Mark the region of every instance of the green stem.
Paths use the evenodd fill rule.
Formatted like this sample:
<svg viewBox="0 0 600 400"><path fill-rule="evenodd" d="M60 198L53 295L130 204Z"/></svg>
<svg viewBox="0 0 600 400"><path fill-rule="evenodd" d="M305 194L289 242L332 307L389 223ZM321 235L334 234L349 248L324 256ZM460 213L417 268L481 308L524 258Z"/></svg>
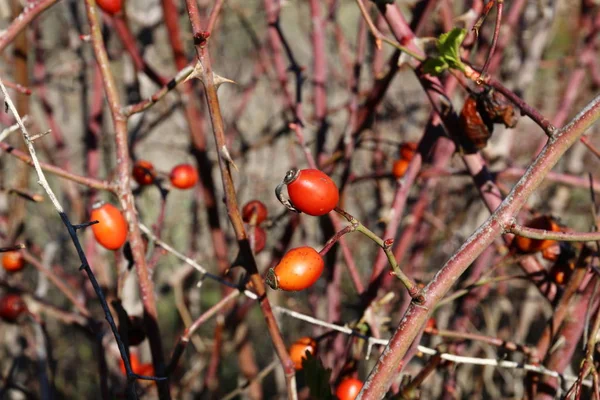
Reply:
<svg viewBox="0 0 600 400"><path fill-rule="evenodd" d="M420 302L422 298L422 294L419 294L419 289L416 283L401 270L392 252L391 247L393 243L393 239L384 240L382 239L362 224L354 217L337 206L334 210L344 217L354 228L353 230L360 232L374 242L383 249L395 275L407 289L411 298L415 299L415 301Z"/></svg>

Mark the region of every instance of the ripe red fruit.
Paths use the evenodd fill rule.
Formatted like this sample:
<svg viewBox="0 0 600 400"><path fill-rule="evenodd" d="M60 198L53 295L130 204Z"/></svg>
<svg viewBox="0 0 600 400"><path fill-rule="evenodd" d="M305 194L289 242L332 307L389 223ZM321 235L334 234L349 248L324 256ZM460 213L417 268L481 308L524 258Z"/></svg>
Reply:
<svg viewBox="0 0 600 400"><path fill-rule="evenodd" d="M196 169L192 165L188 164L180 164L173 168L170 174L170 180L172 185L177 188L182 189L188 189L193 187L197 183L198 179L198 175Z"/></svg>
<svg viewBox="0 0 600 400"><path fill-rule="evenodd" d="M11 322L15 322L22 313L27 311L27 307L25 303L18 294L6 294L0 298L0 317L6 321Z"/></svg>
<svg viewBox="0 0 600 400"><path fill-rule="evenodd" d="M392 172L395 178L398 179L402 178L406 172L408 168L410 162L402 158L397 160L396 160L393 165Z"/></svg>
<svg viewBox="0 0 600 400"><path fill-rule="evenodd" d="M156 175L153 164L147 161L143 160L139 160L135 162L132 172L132 175L134 179L140 186L149 185L153 183Z"/></svg>
<svg viewBox="0 0 600 400"><path fill-rule="evenodd" d="M526 238L527 237L516 236L514 240L514 244L518 250L524 253L534 253L551 247L557 243L553 240L541 240ZM525 226L532 228L557 232L561 231L561 227L549 216L541 216L528 221Z"/></svg>
<svg viewBox="0 0 600 400"><path fill-rule="evenodd" d="M413 158L418 146L419 145L415 142L405 142L400 146L399 155L400 153L400 158L406 160L410 162Z"/></svg>
<svg viewBox="0 0 600 400"><path fill-rule="evenodd" d="M554 262L557 261L560 256L562 251L561 246L558 242L556 242L547 247L542 250L542 257L547 260Z"/></svg>
<svg viewBox="0 0 600 400"><path fill-rule="evenodd" d="M287 252L276 267L269 270L267 274L266 282L274 289L279 289L289 291L297 291L305 289L311 286L318 280L322 273L324 268L324 260L316 250L311 247L305 246L296 248Z"/></svg>
<svg viewBox="0 0 600 400"><path fill-rule="evenodd" d="M339 199L339 192L337 186L331 178L320 170L314 169L294 170L289 170L283 182L287 185L288 192L292 205L299 211L314 216L319 216L327 214L337 206Z"/></svg>
<svg viewBox="0 0 600 400"><path fill-rule="evenodd" d="M112 15L117 13L122 10L123 0L97 0L97 3L100 8L105 12Z"/></svg>
<svg viewBox="0 0 600 400"><path fill-rule="evenodd" d="M16 272L21 270L24 265L24 261L22 253L19 251L9 251L5 252L2 258L2 265L4 269L8 272Z"/></svg>
<svg viewBox="0 0 600 400"><path fill-rule="evenodd" d="M98 220L99 223L92 225L92 230L98 243L109 250L118 250L125 242L127 238L128 228L127 223L121 212L114 205L107 203L96 203L93 207L90 218L90 220Z"/></svg>
<svg viewBox="0 0 600 400"><path fill-rule="evenodd" d="M252 200L245 204L242 209L242 218L244 222L250 223L255 214L255 224L257 225L263 222L268 217L268 212L266 206L260 201L256 200Z"/></svg>
<svg viewBox="0 0 600 400"><path fill-rule="evenodd" d="M302 370L302 360L306 358L306 354L307 350L310 354L314 355L317 349L317 342L313 338L309 337L302 337L290 346L289 350L290 358L294 362L294 366L296 370Z"/></svg>
<svg viewBox="0 0 600 400"><path fill-rule="evenodd" d="M336 391L336 395L339 400L354 400L358 395L363 386L363 382L358 379L354 378L346 378L339 384Z"/></svg>
<svg viewBox="0 0 600 400"><path fill-rule="evenodd" d="M255 254L257 254L264 250L266 243L266 233L264 229L258 226L253 227L253 232L250 237L251 246Z"/></svg>

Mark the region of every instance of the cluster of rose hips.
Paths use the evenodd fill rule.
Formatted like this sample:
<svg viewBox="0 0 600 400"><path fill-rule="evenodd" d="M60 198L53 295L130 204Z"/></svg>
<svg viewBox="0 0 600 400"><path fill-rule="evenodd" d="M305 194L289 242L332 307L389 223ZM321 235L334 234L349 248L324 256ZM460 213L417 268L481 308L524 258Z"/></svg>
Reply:
<svg viewBox="0 0 600 400"><path fill-rule="evenodd" d="M516 236L512 244L513 250L518 253L525 254L532 254L540 252L543 258L554 263L549 272L549 278L555 283L559 285L564 285L573 272L575 265L573 261L574 252L569 243L559 243L555 240L543 239L533 239L520 236ZM552 216L543 215L534 218L525 223L526 227L554 232L561 232L567 229L562 227Z"/></svg>
<svg viewBox="0 0 600 400"><path fill-rule="evenodd" d="M399 153L399 158L394 163L392 168L392 172L395 178L398 179L402 178L406 172L410 163L415 155L417 148L417 143L413 142L405 142L400 146Z"/></svg>
<svg viewBox="0 0 600 400"><path fill-rule="evenodd" d="M339 192L337 186L329 176L317 169L311 169L297 170L293 169L287 173L281 185L277 188L276 193L281 202L292 210L314 216L322 216L335 209L339 201ZM290 250L284 255L276 267L269 270L266 277L266 282L274 289L289 291L300 291L312 286L320 277L324 269L325 264L322 255L310 246L301 246ZM303 369L302 362L308 354L315 355L317 351L317 341L310 337L302 337L290 346L289 354L297 371ZM343 379L336 389L336 396L341 400L354 400L362 388L363 384L359 379L347 377ZM290 200L282 200L281 191L285 184Z"/></svg>
<svg viewBox="0 0 600 400"><path fill-rule="evenodd" d="M198 175L196 170L191 164L179 164L172 169L169 175L169 178L172 186L179 189L189 189L195 186L198 180ZM132 172L132 175L135 181L141 186L145 186L153 184L156 180L157 174L152 163L144 160L139 160L135 162Z"/></svg>
<svg viewBox="0 0 600 400"><path fill-rule="evenodd" d="M276 194L281 201L281 188L286 184L289 197L289 201L283 202L292 210L305 213L312 216L321 216L327 214L337 206L339 199L339 192L337 186L329 176L317 169L309 169L299 170L293 169L287 173L281 185L277 187ZM324 261L322 255L309 245L288 250L276 267L269 270L266 277L266 282L274 289L279 289L289 291L296 291L303 290L313 285L320 277L324 269Z"/></svg>
<svg viewBox="0 0 600 400"><path fill-rule="evenodd" d="M127 238L128 228L126 220L120 210L112 204L100 202L93 205L90 217L91 221L97 220L99 223L92 225L92 230L97 242L108 250L119 250L125 243ZM196 170L191 164L179 164L170 171L169 178L172 186L181 189L189 189L194 187L198 180L198 175ZM153 184L156 180L156 172L153 165L149 161L139 160L134 165L132 172L133 179L141 186Z"/></svg>
<svg viewBox="0 0 600 400"><path fill-rule="evenodd" d="M266 231L259 225L268 219L268 210L264 203L258 200L252 200L245 204L242 209L242 217L243 221L249 224L251 228L250 235L250 241L251 247L255 254L259 254L265 247L266 243Z"/></svg>
<svg viewBox="0 0 600 400"><path fill-rule="evenodd" d="M9 293L0 297L0 318L5 321L15 323L21 314L27 311L26 305L22 298L18 295L13 293ZM25 264L23 254L18 250L13 250L2 253L2 267L7 273L12 274L19 272L24 268Z"/></svg>

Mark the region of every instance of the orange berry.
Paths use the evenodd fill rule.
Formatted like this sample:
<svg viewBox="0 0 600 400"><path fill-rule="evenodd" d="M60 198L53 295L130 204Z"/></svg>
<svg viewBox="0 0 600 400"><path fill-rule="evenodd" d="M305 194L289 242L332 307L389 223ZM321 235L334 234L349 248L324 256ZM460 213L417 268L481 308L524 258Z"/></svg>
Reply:
<svg viewBox="0 0 600 400"><path fill-rule="evenodd" d="M273 289L279 289L287 291L296 291L303 290L311 286L318 280L322 273L324 268L324 260L316 250L311 247L305 246L296 248L287 252L276 267L269 270L266 281Z"/></svg>
<svg viewBox="0 0 600 400"><path fill-rule="evenodd" d="M125 242L127 238L128 230L127 222L118 208L108 203L98 203L94 205L91 213L90 220L98 220L99 223L92 225L92 230L95 237L99 244L110 250L118 250Z"/></svg>
<svg viewBox="0 0 600 400"><path fill-rule="evenodd" d="M406 172L408 168L410 162L404 159L399 159L395 161L393 165L392 172L395 178L398 179L402 178Z"/></svg>
<svg viewBox="0 0 600 400"><path fill-rule="evenodd" d="M4 269L8 272L16 272L21 270L24 265L24 261L22 253L19 251L9 251L5 252L2 258L2 265Z"/></svg>
<svg viewBox="0 0 600 400"><path fill-rule="evenodd" d="M290 358L294 362L294 366L296 370L302 370L302 360L306 358L306 354L307 350L310 354L314 355L316 351L317 347L317 342L313 338L309 337L302 337L292 344L289 349Z"/></svg>

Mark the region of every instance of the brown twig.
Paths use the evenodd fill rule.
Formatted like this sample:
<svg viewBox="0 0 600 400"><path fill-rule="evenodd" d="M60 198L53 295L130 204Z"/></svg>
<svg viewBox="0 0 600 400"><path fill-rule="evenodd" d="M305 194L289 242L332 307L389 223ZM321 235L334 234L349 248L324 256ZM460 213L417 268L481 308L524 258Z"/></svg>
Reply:
<svg viewBox="0 0 600 400"><path fill-rule="evenodd" d="M208 37L201 27L199 11L197 4L194 0L186 0L189 18L191 23L198 59L196 67L199 71L199 77L204 87L204 91L212 124L213 132L219 156L219 164L227 209L230 220L233 226L240 249L238 259L250 276L250 280L259 298L259 303L267 324L270 335L285 372L288 395L288 399L296 399L295 370L272 312L270 304L266 296L264 283L258 272L255 259L252 253L237 202L236 192L232 177L230 160L226 157L227 151L223 124L215 80L212 69L207 44Z"/></svg>
<svg viewBox="0 0 600 400"><path fill-rule="evenodd" d="M117 185L116 192L119 197L124 214L128 223L129 239L135 265L141 297L144 308L144 318L151 349L155 373L164 377L165 363L159 329L153 282L150 278L145 259L144 245L138 224L138 219L131 188L130 176L131 166L127 140L127 119L121 112L121 106L115 80L111 71L96 11L94 0L86 0L86 10L88 19L93 50L101 73L103 85L114 124L117 159ZM157 382L160 400L170 399L169 384L167 379Z"/></svg>

